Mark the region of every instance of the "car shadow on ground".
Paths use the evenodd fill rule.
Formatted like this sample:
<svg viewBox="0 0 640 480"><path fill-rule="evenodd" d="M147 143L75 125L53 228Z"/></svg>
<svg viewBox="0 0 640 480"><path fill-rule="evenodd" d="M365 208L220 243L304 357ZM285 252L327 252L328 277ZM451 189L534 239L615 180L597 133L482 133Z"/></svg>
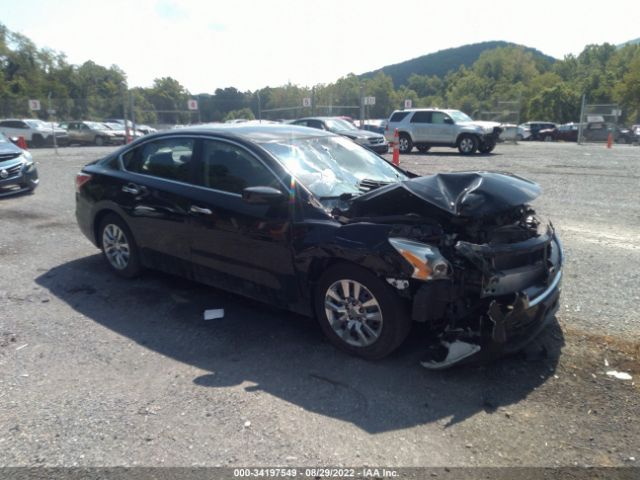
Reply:
<svg viewBox="0 0 640 480"><path fill-rule="evenodd" d="M564 341L557 323L549 328L521 354L483 365L469 365L438 372L429 371L418 365L423 352L424 332L416 327L406 343L393 355L381 361L370 362L343 354L326 341L315 321L183 279L155 272L148 272L134 280L120 279L110 272L99 254L55 266L37 278L36 282L85 317L157 353L210 372L193 378L193 383L203 388L224 388L248 382L247 391L261 391L315 413L349 422L370 433L395 430L438 421L448 427L483 411L491 414L522 400L554 374ZM225 308L224 319L203 321L203 311L209 308Z"/></svg>
<svg viewBox="0 0 640 480"><path fill-rule="evenodd" d="M437 150L431 150L424 153L423 152L413 151L411 153L407 153L401 154L401 159L403 156L418 157L439 156L446 157L455 157L466 158L471 159L481 157L489 157L500 156L504 154L495 151L487 153L481 153L477 152L471 155L462 154L457 151Z"/></svg>

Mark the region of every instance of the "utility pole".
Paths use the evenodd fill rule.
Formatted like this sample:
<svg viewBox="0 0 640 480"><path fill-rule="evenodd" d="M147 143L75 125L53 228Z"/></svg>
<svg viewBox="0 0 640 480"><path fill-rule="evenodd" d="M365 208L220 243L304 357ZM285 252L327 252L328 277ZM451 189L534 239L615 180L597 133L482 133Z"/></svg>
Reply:
<svg viewBox="0 0 640 480"><path fill-rule="evenodd" d="M583 122L584 114L586 99L586 92L582 97L582 101L580 115L578 131L578 143L582 145L583 127Z"/></svg>
<svg viewBox="0 0 640 480"><path fill-rule="evenodd" d="M131 91L129 91L130 109L130 113L132 125L132 137L135 136L136 128L135 110L134 107L134 97Z"/></svg>
<svg viewBox="0 0 640 480"><path fill-rule="evenodd" d="M262 118L261 117L261 101L260 92L261 91L257 90L258 109L258 119L261 123Z"/></svg>
<svg viewBox="0 0 640 480"><path fill-rule="evenodd" d="M359 91L360 95L360 126L362 127L364 124L364 103L363 86L361 82Z"/></svg>

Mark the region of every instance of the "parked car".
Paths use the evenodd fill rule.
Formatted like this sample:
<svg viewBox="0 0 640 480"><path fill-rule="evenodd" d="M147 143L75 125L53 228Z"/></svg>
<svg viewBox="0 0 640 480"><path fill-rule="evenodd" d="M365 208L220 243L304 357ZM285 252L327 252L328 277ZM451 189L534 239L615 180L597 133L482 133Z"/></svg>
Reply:
<svg viewBox="0 0 640 480"><path fill-rule="evenodd" d="M4 134L8 137L23 137L29 146L34 147L41 147L53 145L54 134L57 145L68 145L68 136L66 130L58 127L52 127L50 124L38 119L7 119L0 121L0 133Z"/></svg>
<svg viewBox="0 0 640 480"><path fill-rule="evenodd" d="M369 131L383 135L385 134L387 121L386 119L378 119L374 120L365 120L363 125L359 127L360 129Z"/></svg>
<svg viewBox="0 0 640 480"><path fill-rule="evenodd" d="M502 130L499 136L497 141L499 142L512 141L516 141L518 138L519 127L514 124L509 124L503 123L499 125Z"/></svg>
<svg viewBox="0 0 640 480"><path fill-rule="evenodd" d="M82 233L101 250L110 270L123 277L135 277L144 267L162 270L317 318L328 338L341 349L368 359L381 358L395 350L408 335L412 321L426 323L431 331L425 368L441 368L497 350L513 353L538 334L558 308L563 250L551 224L538 218L529 204L541 193L539 185L515 175L483 172L446 173L421 177L396 167L379 156L344 137L323 130L284 125L227 125L167 131L145 137L85 166L76 177L76 217Z"/></svg>
<svg viewBox="0 0 640 480"><path fill-rule="evenodd" d="M621 127L613 123L605 122L588 122L582 133L585 141L592 142L606 142L610 133L612 134L613 140L616 143L626 144L634 143L636 140L634 133L629 129Z"/></svg>
<svg viewBox="0 0 640 480"><path fill-rule="evenodd" d="M520 125L522 132L518 134L521 136L517 140L529 140L534 141L545 140L540 135L540 130L548 130L556 128L556 124L551 122L530 121L524 123Z"/></svg>
<svg viewBox="0 0 640 480"><path fill-rule="evenodd" d="M125 143L125 136L124 131L115 131L103 123L87 121L74 121L67 124L67 131L69 135L69 139L70 143L91 144L98 146L109 145L120 145Z"/></svg>
<svg viewBox="0 0 640 480"><path fill-rule="evenodd" d="M395 110L387 121L386 138L391 141L393 137L395 129L398 129L399 137L399 148L401 153L409 153L415 145L419 151L424 153L434 146L442 146L456 148L463 154L472 154L476 152L487 153L491 152L495 147L502 129L497 122L474 121L460 110L422 109Z"/></svg>
<svg viewBox="0 0 640 480"><path fill-rule="evenodd" d="M146 135L152 133L156 133L158 130L150 126L143 124L136 124L136 129Z"/></svg>
<svg viewBox="0 0 640 480"><path fill-rule="evenodd" d="M307 117L292 121L291 124L300 126L304 126L332 132L349 138L358 144L380 154L388 153L389 145L384 136L377 133L359 129L352 123L340 117Z"/></svg>
<svg viewBox="0 0 640 480"><path fill-rule="evenodd" d="M126 132L125 128L122 124L111 122L107 122L109 123L104 123L105 126L117 135L126 138ZM132 139L136 139L145 135L144 133L138 130L133 130L133 128L130 128L128 133Z"/></svg>
<svg viewBox="0 0 640 480"><path fill-rule="evenodd" d="M0 133L0 196L4 196L21 192L32 192L37 187L39 182L37 169L32 157L31 153L18 147L8 138L4 134Z"/></svg>

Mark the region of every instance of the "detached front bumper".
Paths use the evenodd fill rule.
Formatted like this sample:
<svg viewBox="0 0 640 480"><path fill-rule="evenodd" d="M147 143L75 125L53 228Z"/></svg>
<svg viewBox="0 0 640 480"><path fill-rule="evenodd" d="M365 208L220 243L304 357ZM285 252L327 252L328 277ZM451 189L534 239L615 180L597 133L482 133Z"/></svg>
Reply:
<svg viewBox="0 0 640 480"><path fill-rule="evenodd" d="M518 352L539 335L554 317L558 309L562 276L563 253L560 241L551 228L546 234L528 241L500 246L475 245L459 242L457 250L483 272L483 282L479 303L480 318L473 328L461 329L459 334L445 332L440 339L440 343L421 365L431 369L442 369L464 361ZM519 267L498 269L499 265L507 266L524 258L530 259L532 264Z"/></svg>

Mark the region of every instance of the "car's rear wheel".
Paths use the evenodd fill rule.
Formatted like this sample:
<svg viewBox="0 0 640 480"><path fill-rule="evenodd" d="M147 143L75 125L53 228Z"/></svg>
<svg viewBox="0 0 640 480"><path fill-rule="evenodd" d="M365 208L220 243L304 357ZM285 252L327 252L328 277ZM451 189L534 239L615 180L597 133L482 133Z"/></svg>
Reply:
<svg viewBox="0 0 640 480"><path fill-rule="evenodd" d="M457 145L459 152L465 155L473 154L477 150L478 146L478 141L476 137L472 135L465 134L461 136L459 140Z"/></svg>
<svg viewBox="0 0 640 480"><path fill-rule="evenodd" d="M546 142L551 142L553 139L554 138L550 135L545 135L543 139Z"/></svg>
<svg viewBox="0 0 640 480"><path fill-rule="evenodd" d="M315 289L314 300L316 315L323 331L332 343L342 350L369 360L378 359L386 356L396 349L406 337L410 329L411 321L402 299L383 281L365 269L351 264L338 264L328 269L320 278Z"/></svg>
<svg viewBox="0 0 640 480"><path fill-rule="evenodd" d="M399 152L404 154L409 153L410 153L413 147L413 143L409 135L408 135L404 133L399 135Z"/></svg>
<svg viewBox="0 0 640 480"><path fill-rule="evenodd" d="M417 148L420 153L427 153L430 149L431 147L429 146L421 145L417 147Z"/></svg>
<svg viewBox="0 0 640 480"><path fill-rule="evenodd" d="M100 223L99 233L100 245L104 256L112 270L119 275L128 278L136 277L141 271L141 265L137 246L135 241L131 232L123 220L118 216L114 214L109 214Z"/></svg>
<svg viewBox="0 0 640 480"><path fill-rule="evenodd" d="M622 136L618 138L617 143L624 144L628 143L627 142L627 138Z"/></svg>

